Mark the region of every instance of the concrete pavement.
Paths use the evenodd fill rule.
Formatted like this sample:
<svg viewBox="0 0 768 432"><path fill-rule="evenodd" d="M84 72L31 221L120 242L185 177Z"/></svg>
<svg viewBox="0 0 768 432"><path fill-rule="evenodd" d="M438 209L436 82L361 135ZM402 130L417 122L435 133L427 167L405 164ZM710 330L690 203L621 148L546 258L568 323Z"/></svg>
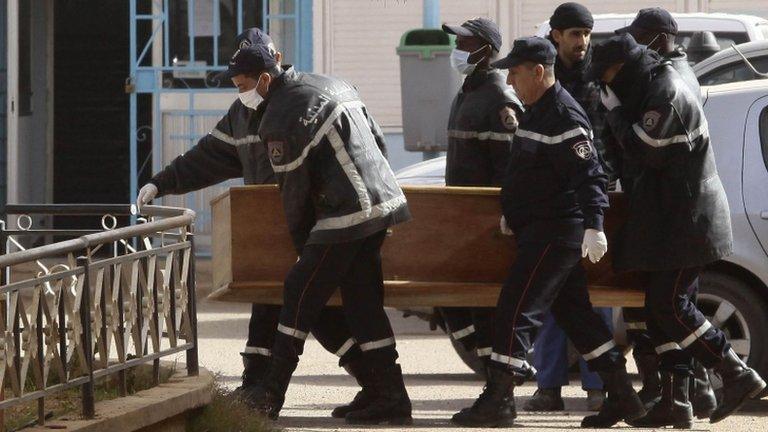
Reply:
<svg viewBox="0 0 768 432"><path fill-rule="evenodd" d="M447 337L436 332L430 332L426 324L415 318L403 319L393 310L390 316L397 335L398 347L409 393L414 405L414 426L400 428L378 427L377 430L459 431L464 429L453 427L449 421L451 415L462 407L469 406L482 389L482 384L455 354ZM350 401L358 389L356 384L337 364L337 358L323 350L317 342L310 338L287 395L285 406L276 425L289 431L316 431L361 430L359 426L348 426L343 421L330 418L330 411L334 406ZM200 353L201 365L219 375L219 380L232 389L239 385L242 366L239 354L245 344L250 305L201 301L198 308ZM585 410L584 393L575 380L575 384L563 389L567 412L554 414L519 413L518 422L523 430L569 431L578 427ZM735 432L768 431L768 399L750 403L744 411L716 425L701 421L695 422L694 429ZM518 407L535 392L535 385L527 384L516 389Z"/></svg>

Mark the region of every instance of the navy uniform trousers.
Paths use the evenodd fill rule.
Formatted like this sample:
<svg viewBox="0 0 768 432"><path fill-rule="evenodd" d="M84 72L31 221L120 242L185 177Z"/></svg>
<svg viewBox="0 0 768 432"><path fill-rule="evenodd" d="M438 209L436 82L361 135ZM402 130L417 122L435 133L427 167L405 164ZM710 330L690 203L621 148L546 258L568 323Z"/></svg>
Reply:
<svg viewBox="0 0 768 432"><path fill-rule="evenodd" d="M284 303L281 310L272 350L273 356L290 361L297 361L303 350L303 346L310 329L315 329L324 317L324 307L335 290L340 289L346 321L352 334L351 339L361 352L362 358L367 364L374 366L388 366L398 358L393 333L383 307L384 292L380 250L385 238L386 229L368 237L343 243L325 244L310 244L305 246L299 260L287 274L284 289Z"/></svg>
<svg viewBox="0 0 768 432"><path fill-rule="evenodd" d="M557 323L571 340L592 371L610 371L624 364L625 360L617 348L611 333L602 318L593 310L587 289L586 273L581 264L581 252L579 247L557 240L546 243L528 242L518 244L517 256L503 285L497 306L493 351L491 355L491 366L502 368L527 378L535 371L525 360L546 311L550 311Z"/></svg>

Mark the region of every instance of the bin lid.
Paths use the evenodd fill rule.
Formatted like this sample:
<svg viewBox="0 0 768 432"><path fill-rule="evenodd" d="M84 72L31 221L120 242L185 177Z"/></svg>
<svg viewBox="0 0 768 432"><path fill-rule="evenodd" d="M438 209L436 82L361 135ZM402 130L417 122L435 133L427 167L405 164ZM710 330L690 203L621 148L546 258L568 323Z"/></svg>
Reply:
<svg viewBox="0 0 768 432"><path fill-rule="evenodd" d="M449 52L455 47L455 35L451 35L445 32L441 29L430 29L421 28L410 30L404 33L400 39L400 43L397 49L397 54L412 53L419 54L421 58L432 58L436 52Z"/></svg>

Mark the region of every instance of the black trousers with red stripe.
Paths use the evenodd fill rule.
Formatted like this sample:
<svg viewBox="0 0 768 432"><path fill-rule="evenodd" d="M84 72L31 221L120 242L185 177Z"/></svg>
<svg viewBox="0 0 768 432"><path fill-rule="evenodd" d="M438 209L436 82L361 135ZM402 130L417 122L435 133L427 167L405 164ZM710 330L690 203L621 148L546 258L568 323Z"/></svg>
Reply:
<svg viewBox="0 0 768 432"><path fill-rule="evenodd" d="M691 299L692 287L697 282L701 269L700 267L666 271L644 272L641 275L646 288L645 309L647 318L647 327L656 351L660 356L660 368L675 372L685 373L687 370L682 365L690 364L690 356L702 363L706 368L711 368L720 363L725 353L730 347L725 336L721 330L710 324Z"/></svg>
<svg viewBox="0 0 768 432"><path fill-rule="evenodd" d="M329 352L339 356L339 365L342 366L361 357L360 347L355 343L347 324L343 309L339 307L324 307L317 321L311 332L317 341ZM279 305L253 304L249 324L248 336L245 353L260 355L269 355L275 340L281 308Z"/></svg>
<svg viewBox="0 0 768 432"><path fill-rule="evenodd" d="M549 243L519 243L516 257L501 291L495 317L495 330L491 366L501 368L523 376L530 376L532 369L525 359L546 311L551 311L557 323L564 331L584 357L592 371L608 371L624 365L625 360L613 341L612 334L605 323L592 307L587 289L586 275L581 263L581 254L579 248L563 242L553 241Z"/></svg>
<svg viewBox="0 0 768 432"><path fill-rule="evenodd" d="M353 338L362 352L362 358L372 367L387 366L393 363L397 357L393 333L383 306L383 276L380 251L387 231L382 231L366 238L343 243L306 245L298 261L292 268L286 278L284 288L284 302L272 351L273 356L290 361L297 361L303 350L304 341L310 329L315 328L322 315L323 308L336 289L340 289L345 317Z"/></svg>

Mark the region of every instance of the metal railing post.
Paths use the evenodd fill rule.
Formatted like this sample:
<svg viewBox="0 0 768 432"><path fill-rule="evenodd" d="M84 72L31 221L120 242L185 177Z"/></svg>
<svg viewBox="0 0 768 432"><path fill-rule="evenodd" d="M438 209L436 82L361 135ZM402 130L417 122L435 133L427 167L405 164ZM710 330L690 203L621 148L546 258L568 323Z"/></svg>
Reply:
<svg viewBox="0 0 768 432"><path fill-rule="evenodd" d="M79 257L78 260L84 271L83 276L84 280L82 289L80 306L81 314L80 316L82 329L82 345L85 356L85 366L88 379L81 387L82 403L83 416L87 419L93 418L95 414L94 375L93 377L94 366L93 357L91 320L90 271L91 250L88 248L84 257Z"/></svg>
<svg viewBox="0 0 768 432"><path fill-rule="evenodd" d="M197 331L196 300L196 275L194 247L194 234L192 228L192 224L188 228L188 236L190 243L190 263L187 286L188 292L188 315L190 323L191 340L194 346L187 351L187 369L188 375L195 376L199 374L198 342Z"/></svg>

